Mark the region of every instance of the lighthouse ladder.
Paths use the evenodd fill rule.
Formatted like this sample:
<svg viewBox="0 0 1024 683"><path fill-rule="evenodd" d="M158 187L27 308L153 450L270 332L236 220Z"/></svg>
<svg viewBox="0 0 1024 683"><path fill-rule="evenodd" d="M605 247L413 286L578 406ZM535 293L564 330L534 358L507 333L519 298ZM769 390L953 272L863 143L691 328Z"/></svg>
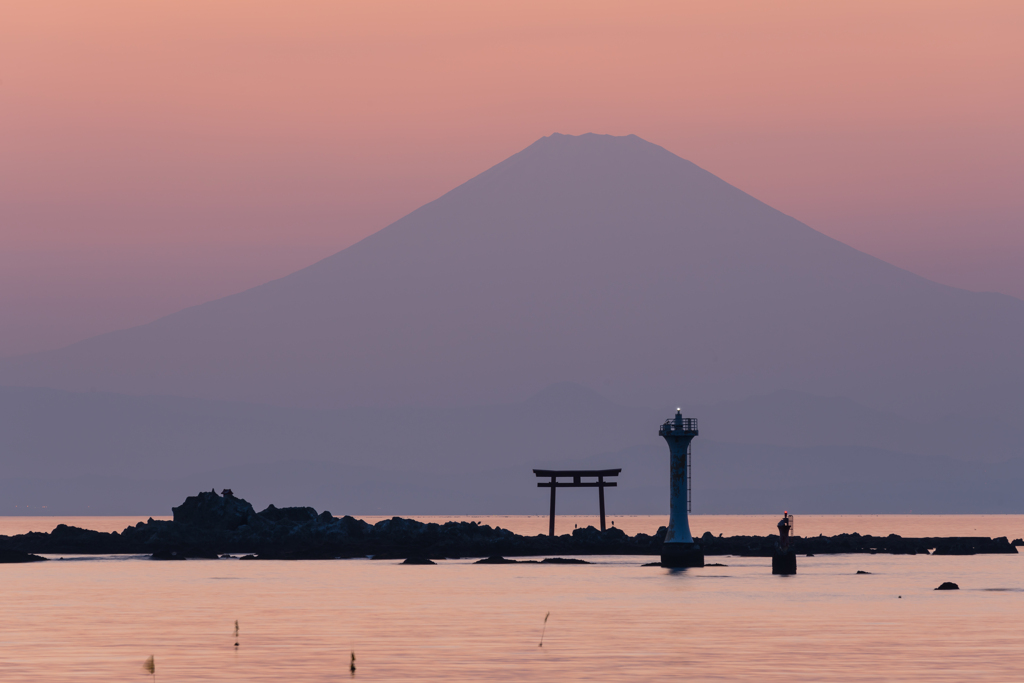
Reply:
<svg viewBox="0 0 1024 683"><path fill-rule="evenodd" d="M692 446L688 445L686 457L686 472L687 494L687 512L688 514L692 513L692 496L691 491L692 473L691 469L692 461Z"/></svg>

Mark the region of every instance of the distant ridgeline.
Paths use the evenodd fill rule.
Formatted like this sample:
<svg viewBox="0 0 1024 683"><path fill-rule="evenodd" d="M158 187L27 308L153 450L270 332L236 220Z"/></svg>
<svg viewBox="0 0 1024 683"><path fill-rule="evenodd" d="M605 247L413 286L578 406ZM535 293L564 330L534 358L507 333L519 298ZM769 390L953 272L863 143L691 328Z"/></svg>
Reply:
<svg viewBox="0 0 1024 683"><path fill-rule="evenodd" d="M375 559L427 558L450 559L469 557L570 555L660 555L665 528L658 529L653 535L641 534L631 537L614 527L602 532L590 527L560 536L519 536L507 530L469 522L426 524L398 517L372 525L348 516L340 518L306 507L277 508L272 505L257 514L250 503L229 493L203 492L173 509L173 521L146 521L121 532L105 533L60 525L50 533L33 532L12 537L0 536L0 562L26 561L25 553L62 554L148 554L157 559L217 558L226 553L249 554L248 559L335 559L371 556ZM985 553L1013 553L1024 541L969 537L945 538L904 538L894 535L879 537L844 534L835 537L795 538L791 546L800 554L856 553L927 554L966 555ZM777 536L714 537L708 532L700 540L706 555L771 556Z"/></svg>

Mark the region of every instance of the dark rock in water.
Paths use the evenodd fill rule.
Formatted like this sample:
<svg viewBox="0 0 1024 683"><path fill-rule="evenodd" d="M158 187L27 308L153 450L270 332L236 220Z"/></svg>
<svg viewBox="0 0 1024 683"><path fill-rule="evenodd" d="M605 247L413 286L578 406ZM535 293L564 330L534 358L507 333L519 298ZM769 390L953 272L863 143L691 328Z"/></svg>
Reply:
<svg viewBox="0 0 1024 683"><path fill-rule="evenodd" d="M403 565L435 565L435 562L425 557L409 557L402 562Z"/></svg>
<svg viewBox="0 0 1024 683"><path fill-rule="evenodd" d="M857 570L856 574L861 575L869 575L872 573L870 572L865 571L861 570Z"/></svg>
<svg viewBox="0 0 1024 683"><path fill-rule="evenodd" d="M477 561L473 564L518 564L531 563L535 564L539 563L546 564L592 564L582 559L556 557L543 559L538 562L537 560L518 560L508 559L502 556L492 556Z"/></svg>
<svg viewBox="0 0 1024 683"><path fill-rule="evenodd" d="M187 558L182 554L180 554L176 551L160 550L155 552L151 555L151 559L156 560L168 561L169 560L184 560Z"/></svg>
<svg viewBox="0 0 1024 683"><path fill-rule="evenodd" d="M1024 546L1024 539L1018 538L1019 539L1014 539L1011 544L1011 545L1016 547L1023 546Z"/></svg>
<svg viewBox="0 0 1024 683"><path fill-rule="evenodd" d="M709 564L706 564L703 566L708 567L725 567L729 566L724 564L718 563L713 563Z"/></svg>
<svg viewBox="0 0 1024 683"><path fill-rule="evenodd" d="M518 563L518 560L507 559L501 556L491 556L484 559L478 560L472 564L511 564Z"/></svg>
<svg viewBox="0 0 1024 683"><path fill-rule="evenodd" d="M540 561L541 563L552 564L591 564L591 563L581 559L569 558L554 557L552 558L546 558Z"/></svg>
<svg viewBox="0 0 1024 683"><path fill-rule="evenodd" d="M47 561L49 559L34 554L11 550L6 550L0 549L0 564L26 563L31 562Z"/></svg>
<svg viewBox="0 0 1024 683"><path fill-rule="evenodd" d="M658 562L647 563L640 566L644 567L662 567L662 565L660 561Z"/></svg>
<svg viewBox="0 0 1024 683"><path fill-rule="evenodd" d="M955 583L951 582L944 582L938 587L934 590L959 590L959 586Z"/></svg>
<svg viewBox="0 0 1024 683"><path fill-rule="evenodd" d="M247 554L239 558L241 560L254 560L258 559L256 555L251 554Z"/></svg>

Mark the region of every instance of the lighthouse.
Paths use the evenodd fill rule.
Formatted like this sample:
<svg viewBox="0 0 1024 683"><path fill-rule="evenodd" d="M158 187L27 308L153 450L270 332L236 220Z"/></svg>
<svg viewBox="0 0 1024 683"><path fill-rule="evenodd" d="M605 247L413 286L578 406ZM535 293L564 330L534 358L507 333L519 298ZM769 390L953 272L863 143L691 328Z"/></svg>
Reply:
<svg viewBox="0 0 1024 683"><path fill-rule="evenodd" d="M667 441L670 451L670 516L667 533L663 543L661 559L662 567L704 567L704 555L699 545L694 542L688 525L689 498L688 463L691 440L698 435L697 419L682 417L681 410L677 409L676 415L662 424L658 433Z"/></svg>
<svg viewBox="0 0 1024 683"><path fill-rule="evenodd" d="M772 565L773 574L791 575L797 573L797 564L795 552L790 546L794 524L794 518L785 510L784 517L777 523L780 539L776 544L773 554Z"/></svg>

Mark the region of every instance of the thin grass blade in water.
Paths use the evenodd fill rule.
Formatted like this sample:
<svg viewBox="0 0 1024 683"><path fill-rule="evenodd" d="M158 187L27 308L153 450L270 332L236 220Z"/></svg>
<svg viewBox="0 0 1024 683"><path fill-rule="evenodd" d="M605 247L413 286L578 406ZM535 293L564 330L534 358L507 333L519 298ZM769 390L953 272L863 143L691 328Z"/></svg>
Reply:
<svg viewBox="0 0 1024 683"><path fill-rule="evenodd" d="M542 629L542 636L538 647L542 647L543 645L544 636L546 631L546 624L550 615L550 612L548 612L545 617Z"/></svg>
<svg viewBox="0 0 1024 683"><path fill-rule="evenodd" d="M155 680L155 658L151 655L144 663L143 667L146 672L153 676Z"/></svg>

